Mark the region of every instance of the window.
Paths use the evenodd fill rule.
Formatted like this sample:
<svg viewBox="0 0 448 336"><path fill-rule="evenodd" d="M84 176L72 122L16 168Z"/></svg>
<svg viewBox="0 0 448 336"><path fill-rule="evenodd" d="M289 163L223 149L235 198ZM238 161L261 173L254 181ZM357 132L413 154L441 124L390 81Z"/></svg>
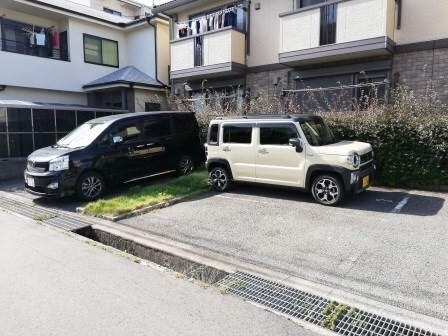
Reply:
<svg viewBox="0 0 448 336"><path fill-rule="evenodd" d="M90 63L109 66L117 67L119 66L118 47L118 42L116 41L106 39L85 34L84 35L84 58L86 63Z"/></svg>
<svg viewBox="0 0 448 336"><path fill-rule="evenodd" d="M171 118L163 117L165 118L152 119L148 119L144 121L144 133L146 138L156 138L161 137L168 136L172 135L171 124Z"/></svg>
<svg viewBox="0 0 448 336"><path fill-rule="evenodd" d="M252 133L252 127L250 126L237 125L234 125L230 126L224 126L223 129L223 142L226 143L232 143L249 144L251 143Z"/></svg>
<svg viewBox="0 0 448 336"><path fill-rule="evenodd" d="M118 11L105 7L103 7L103 11L114 15L121 16L122 16L122 13Z"/></svg>
<svg viewBox="0 0 448 336"><path fill-rule="evenodd" d="M336 31L337 9L337 4L329 4L331 5L324 6L320 8L321 13L320 14L321 19L320 20L320 45L324 45L333 44L336 42Z"/></svg>
<svg viewBox="0 0 448 336"><path fill-rule="evenodd" d="M317 5L323 3L324 3L328 0L296 0L296 8L302 8L310 6Z"/></svg>
<svg viewBox="0 0 448 336"><path fill-rule="evenodd" d="M219 141L219 125L215 124L210 127L209 136L209 138L208 143L211 145L217 145Z"/></svg>
<svg viewBox="0 0 448 336"><path fill-rule="evenodd" d="M293 126L277 126L260 126L260 145L289 145L289 140L292 138L298 138L297 132Z"/></svg>
<svg viewBox="0 0 448 336"><path fill-rule="evenodd" d="M140 138L141 133L140 126L135 122L130 124L120 126L115 129L111 132L111 138L116 137L114 136L119 136L123 139L123 143L126 143L137 140Z"/></svg>
<svg viewBox="0 0 448 336"><path fill-rule="evenodd" d="M32 132L31 111L30 109L18 108L8 108L8 120L9 132Z"/></svg>

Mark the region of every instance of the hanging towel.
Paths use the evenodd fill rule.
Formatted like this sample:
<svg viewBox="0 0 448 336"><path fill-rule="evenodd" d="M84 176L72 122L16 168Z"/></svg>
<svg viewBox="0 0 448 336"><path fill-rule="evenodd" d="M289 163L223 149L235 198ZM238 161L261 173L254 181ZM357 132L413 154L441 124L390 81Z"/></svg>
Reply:
<svg viewBox="0 0 448 336"><path fill-rule="evenodd" d="M200 20L200 33L204 33L207 32L207 21L205 17L202 17Z"/></svg>
<svg viewBox="0 0 448 336"><path fill-rule="evenodd" d="M35 43L35 34L30 34L29 41L31 46L33 46Z"/></svg>
<svg viewBox="0 0 448 336"><path fill-rule="evenodd" d="M45 34L43 33L37 33L39 34L35 34L36 40L36 45L41 46L45 46L46 38L45 39Z"/></svg>
<svg viewBox="0 0 448 336"><path fill-rule="evenodd" d="M60 47L59 35L58 31L54 30L53 29L52 34L53 47L59 49Z"/></svg>

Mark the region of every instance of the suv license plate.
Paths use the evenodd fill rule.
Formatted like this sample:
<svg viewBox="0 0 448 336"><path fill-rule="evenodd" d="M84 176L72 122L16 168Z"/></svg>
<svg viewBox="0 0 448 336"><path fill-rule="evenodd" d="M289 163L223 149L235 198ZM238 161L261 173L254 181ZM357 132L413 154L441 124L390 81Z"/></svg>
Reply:
<svg viewBox="0 0 448 336"><path fill-rule="evenodd" d="M368 174L367 176L363 177L362 184L362 186L363 188L369 185L369 179L370 181L369 176Z"/></svg>
<svg viewBox="0 0 448 336"><path fill-rule="evenodd" d="M27 182L28 186L33 187L35 187L35 182L33 178L28 177L27 180Z"/></svg>

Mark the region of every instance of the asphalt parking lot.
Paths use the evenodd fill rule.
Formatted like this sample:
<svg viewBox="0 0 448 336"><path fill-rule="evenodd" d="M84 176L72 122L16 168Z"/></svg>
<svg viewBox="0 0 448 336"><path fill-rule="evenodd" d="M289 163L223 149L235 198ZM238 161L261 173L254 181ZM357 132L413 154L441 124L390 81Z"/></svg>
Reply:
<svg viewBox="0 0 448 336"><path fill-rule="evenodd" d="M316 204L309 194L287 189L278 189L260 186L238 185L231 192L219 194L214 192L192 200L137 217L121 221L121 224L143 230L188 244L207 249L264 267L326 285L336 287L361 296L448 321L448 260L447 256L448 234L446 228L448 221L448 193L374 188L350 199L339 208L327 207ZM24 192L21 181L0 183L0 189L33 199L39 205L58 210L73 211L82 204L74 199L50 200L35 197ZM109 196L125 191L129 186L123 186L115 190ZM156 183L158 179L151 179L140 183Z"/></svg>
<svg viewBox="0 0 448 336"><path fill-rule="evenodd" d="M138 217L125 220L120 223L221 253L271 269L326 285L333 286L366 297L437 318L448 320L448 259L446 255L448 243L448 233L446 229L448 218L447 193L440 193L373 188L353 198L338 208L325 207L315 203L310 195L292 190L283 190L254 186L239 186L231 192L222 194L215 193Z"/></svg>

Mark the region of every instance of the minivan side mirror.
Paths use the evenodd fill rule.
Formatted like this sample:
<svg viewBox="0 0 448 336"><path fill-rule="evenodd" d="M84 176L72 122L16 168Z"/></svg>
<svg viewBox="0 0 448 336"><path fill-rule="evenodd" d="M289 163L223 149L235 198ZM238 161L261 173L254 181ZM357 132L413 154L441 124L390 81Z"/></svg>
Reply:
<svg viewBox="0 0 448 336"><path fill-rule="evenodd" d="M289 144L294 147L296 148L296 152L301 153L303 150L303 143L301 139L299 138L292 138L289 140Z"/></svg>
<svg viewBox="0 0 448 336"><path fill-rule="evenodd" d="M112 138L113 144L119 144L123 142L123 138L120 136L115 136Z"/></svg>

